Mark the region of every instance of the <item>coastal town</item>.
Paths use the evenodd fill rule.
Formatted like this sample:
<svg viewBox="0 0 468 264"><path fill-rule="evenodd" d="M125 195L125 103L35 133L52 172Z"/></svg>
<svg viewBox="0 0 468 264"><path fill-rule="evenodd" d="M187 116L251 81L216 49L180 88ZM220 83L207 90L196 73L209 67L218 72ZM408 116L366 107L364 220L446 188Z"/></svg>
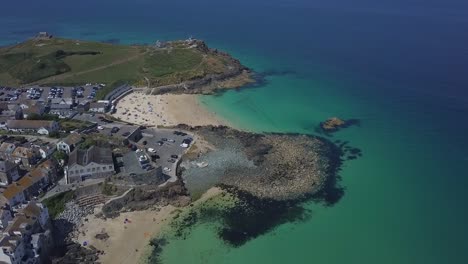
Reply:
<svg viewBox="0 0 468 264"><path fill-rule="evenodd" d="M140 260L157 262L157 253L164 244L160 239L163 227L173 229L175 236L180 236L202 217L197 209L216 197L231 197L220 217L235 217L226 221L228 232L218 234L229 245L240 245L274 227L279 222L277 218L289 210L290 205L312 196L331 204L343 194L335 179L344 154L356 158L361 152L342 143L339 147L326 139L309 135L273 133L257 133L238 130L203 105L200 95L216 94L222 90L242 87L255 82L251 71L230 55L210 48L202 41L191 38L186 40L129 46L55 38L43 31L35 37L23 43L0 49L0 64L13 67L0 67L0 204L1 210L0 263L136 263ZM246 224L257 218L262 226ZM113 71L117 67L127 67L125 72Z"/></svg>
<svg viewBox="0 0 468 264"><path fill-rule="evenodd" d="M120 185L116 189L126 190L126 187L148 184L163 186L177 180L176 171L181 157L194 141L193 135L177 130L142 126L120 121L109 115L114 111L119 100L132 92L132 87L124 86L114 90L105 100L95 101L94 94L105 85L89 84L84 86L74 87L26 87L20 88L0 87L1 128L0 145L0 199L2 208L0 226L2 230L0 258L0 263L45 263L44 256L49 256L50 250L54 249L54 226L51 221L63 218L63 212L57 211L51 212L43 202L51 197L72 192L76 194L66 207L75 207L81 210L105 203L121 192L112 190L106 194L102 186L108 183L109 179L120 179ZM77 223L82 220L79 214L67 216L69 221Z"/></svg>

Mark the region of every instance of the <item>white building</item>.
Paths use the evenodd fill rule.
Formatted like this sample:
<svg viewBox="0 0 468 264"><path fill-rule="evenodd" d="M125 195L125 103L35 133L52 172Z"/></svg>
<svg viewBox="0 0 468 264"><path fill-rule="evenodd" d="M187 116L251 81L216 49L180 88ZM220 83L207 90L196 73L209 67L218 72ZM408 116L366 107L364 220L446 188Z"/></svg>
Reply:
<svg viewBox="0 0 468 264"><path fill-rule="evenodd" d="M108 103L100 102L92 102L94 103L90 103L89 110L90 112L103 113L107 112L108 107Z"/></svg>
<svg viewBox="0 0 468 264"><path fill-rule="evenodd" d="M112 153L112 150L108 148L101 148L93 146L86 150L76 149L70 153L69 158L68 165L65 169L65 175L67 183L79 182L91 178L102 178L113 175L115 171Z"/></svg>

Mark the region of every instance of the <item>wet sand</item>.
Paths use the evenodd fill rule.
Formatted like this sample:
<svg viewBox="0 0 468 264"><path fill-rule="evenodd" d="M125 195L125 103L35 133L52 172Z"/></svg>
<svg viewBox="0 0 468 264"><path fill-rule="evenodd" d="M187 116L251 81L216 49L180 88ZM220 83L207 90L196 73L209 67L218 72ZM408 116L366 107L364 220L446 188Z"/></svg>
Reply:
<svg viewBox="0 0 468 264"><path fill-rule="evenodd" d="M83 245L84 242L95 247L99 250L103 250L105 253L99 257L99 261L104 264L121 264L145 262L145 256L151 253L151 248L149 245L149 241L160 233L162 228L171 221L174 216L173 212L178 209L184 210L184 208L178 208L169 205L161 208L157 211L150 210L129 212L122 213L116 218L104 220L93 216L89 216L87 221L79 228L80 232L77 242ZM196 205L222 193L222 190L218 188L211 188L199 199L193 203ZM95 238L96 234L102 233L107 233L110 237L106 240L102 240Z"/></svg>

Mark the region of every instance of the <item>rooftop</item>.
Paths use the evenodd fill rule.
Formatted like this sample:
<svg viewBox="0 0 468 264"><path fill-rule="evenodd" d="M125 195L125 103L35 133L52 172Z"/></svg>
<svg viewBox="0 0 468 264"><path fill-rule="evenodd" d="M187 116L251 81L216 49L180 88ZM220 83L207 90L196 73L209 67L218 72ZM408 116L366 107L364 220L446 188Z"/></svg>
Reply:
<svg viewBox="0 0 468 264"><path fill-rule="evenodd" d="M18 147L13 151L12 156L19 158L31 158L35 156L35 151L31 148L24 147L20 146L21 147Z"/></svg>
<svg viewBox="0 0 468 264"><path fill-rule="evenodd" d="M90 108L105 108L107 107L107 103L99 102L93 102L91 103L90 104Z"/></svg>
<svg viewBox="0 0 468 264"><path fill-rule="evenodd" d="M16 147L16 145L12 143L9 143L5 142L0 145L0 152L7 153L12 153Z"/></svg>
<svg viewBox="0 0 468 264"><path fill-rule="evenodd" d="M7 248L13 251L14 251L20 242L21 240L21 238L17 236L13 235L2 235L0 238L0 247L5 248Z"/></svg>
<svg viewBox="0 0 468 264"><path fill-rule="evenodd" d="M50 127L56 121L40 120L8 120L7 122L7 126L8 128L19 129L38 129L44 127Z"/></svg>
<svg viewBox="0 0 468 264"><path fill-rule="evenodd" d="M7 160L0 160L0 172L5 172L9 171L13 168L17 166L16 164Z"/></svg>
<svg viewBox="0 0 468 264"><path fill-rule="evenodd" d="M82 136L78 133L70 133L66 138L62 140L63 142L69 145L73 145L77 144L83 140Z"/></svg>
<svg viewBox="0 0 468 264"><path fill-rule="evenodd" d="M6 227L4 232L12 235L16 234L13 232L19 232L23 233L26 231L30 230L34 224L37 220L37 217L32 217L24 215L18 214L13 218L13 219L11 223Z"/></svg>
<svg viewBox="0 0 468 264"><path fill-rule="evenodd" d="M113 164L112 151L110 148L102 148L93 146L86 150L76 149L70 153L69 160L69 166L77 164L83 166L85 166L93 162L99 164Z"/></svg>
<svg viewBox="0 0 468 264"><path fill-rule="evenodd" d="M39 217L43 209L42 205L35 202L29 202L27 206L19 210L20 213L28 217Z"/></svg>
<svg viewBox="0 0 468 264"><path fill-rule="evenodd" d="M18 181L7 186L7 187L2 194L5 198L10 199L14 197L25 190L31 186L35 183L48 176L48 172L52 169L52 161L48 160L39 165L24 176Z"/></svg>

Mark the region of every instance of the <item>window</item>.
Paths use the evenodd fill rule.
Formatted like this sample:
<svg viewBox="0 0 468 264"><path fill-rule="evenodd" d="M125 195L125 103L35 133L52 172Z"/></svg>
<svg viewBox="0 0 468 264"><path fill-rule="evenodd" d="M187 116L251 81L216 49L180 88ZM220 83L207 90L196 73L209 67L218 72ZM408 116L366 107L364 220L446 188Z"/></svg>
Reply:
<svg viewBox="0 0 468 264"><path fill-rule="evenodd" d="M80 169L80 173L83 173L85 171L82 169Z"/></svg>
<svg viewBox="0 0 468 264"><path fill-rule="evenodd" d="M112 166L109 166L109 170L113 169L112 168Z"/></svg>
<svg viewBox="0 0 468 264"><path fill-rule="evenodd" d="M106 170L106 167L102 167L103 170Z"/></svg>
<svg viewBox="0 0 468 264"><path fill-rule="evenodd" d="M90 172L92 170L89 168L88 167L87 172Z"/></svg>
<svg viewBox="0 0 468 264"><path fill-rule="evenodd" d="M93 167L92 170L93 172L96 171L96 168Z"/></svg>

